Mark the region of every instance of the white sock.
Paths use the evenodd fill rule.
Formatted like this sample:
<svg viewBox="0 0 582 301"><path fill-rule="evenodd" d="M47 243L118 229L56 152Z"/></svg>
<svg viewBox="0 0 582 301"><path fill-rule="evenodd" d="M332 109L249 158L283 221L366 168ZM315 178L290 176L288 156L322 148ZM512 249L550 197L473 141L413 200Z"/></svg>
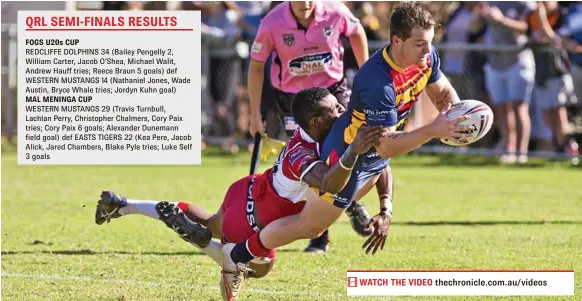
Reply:
<svg viewBox="0 0 582 301"><path fill-rule="evenodd" d="M127 206L120 208L119 213L122 215L134 214L138 214L148 216L153 218L159 220L159 216L155 208L157 204L162 201L141 200L137 200L127 199Z"/></svg>
<svg viewBox="0 0 582 301"><path fill-rule="evenodd" d="M205 248L201 249L202 253L203 252L216 262L219 266L222 266L222 262L220 261L221 251L223 244L214 240L211 240L209 245ZM198 248L200 247L192 243L193 247L194 246Z"/></svg>

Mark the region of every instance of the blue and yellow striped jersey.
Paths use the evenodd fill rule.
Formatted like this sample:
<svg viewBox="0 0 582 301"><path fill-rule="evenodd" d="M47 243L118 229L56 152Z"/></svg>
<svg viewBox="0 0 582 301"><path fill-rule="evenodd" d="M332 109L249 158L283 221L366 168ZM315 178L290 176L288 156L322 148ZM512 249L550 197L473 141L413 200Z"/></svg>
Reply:
<svg viewBox="0 0 582 301"><path fill-rule="evenodd" d="M413 106L417 101L420 94L428 84L436 82L441 76L440 61L437 51L433 48L424 66L417 65L404 69L397 66L388 55L389 45L372 55L357 74L354 80L351 97L345 118L349 118L349 124L345 130L345 143L350 144L353 140L358 129L362 124L373 125L382 125L387 127L396 126L398 130L402 128Z"/></svg>
<svg viewBox="0 0 582 301"><path fill-rule="evenodd" d="M440 68L440 61L437 51L433 48L424 65L413 66L403 69L397 66L388 56L389 45L375 52L358 72L354 80L351 97L347 110L334 124L326 137L322 146L321 155L322 160L330 166L336 163L347 148L354 140L358 129L363 125L379 125L401 129L413 106L417 101L420 94L428 84L436 82L442 75ZM350 204L356 192L367 179L379 173L388 165L388 161L379 157L375 149L371 149L368 153L360 156L349 181L343 191L335 195L320 192L320 196L337 206L344 208Z"/></svg>

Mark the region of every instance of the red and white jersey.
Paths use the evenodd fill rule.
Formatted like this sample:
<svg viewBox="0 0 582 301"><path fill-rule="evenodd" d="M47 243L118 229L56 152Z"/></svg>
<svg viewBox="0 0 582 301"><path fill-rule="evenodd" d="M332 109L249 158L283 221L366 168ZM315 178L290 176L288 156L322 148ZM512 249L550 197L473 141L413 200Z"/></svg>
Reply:
<svg viewBox="0 0 582 301"><path fill-rule="evenodd" d="M320 158L320 152L319 143L315 142L303 129L298 128L285 147L280 153L272 169L272 186L276 193L281 197L287 199L292 202L296 203L307 199L307 193L311 190L308 184L302 181L304 175L318 163L324 163Z"/></svg>

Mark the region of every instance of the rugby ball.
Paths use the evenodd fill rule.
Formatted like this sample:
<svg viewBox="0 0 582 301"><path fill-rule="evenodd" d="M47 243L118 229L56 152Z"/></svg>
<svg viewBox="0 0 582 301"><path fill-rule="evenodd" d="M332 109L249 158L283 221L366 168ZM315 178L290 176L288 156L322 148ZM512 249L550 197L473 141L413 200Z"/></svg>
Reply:
<svg viewBox="0 0 582 301"><path fill-rule="evenodd" d="M449 137L443 138L439 138L440 141L448 145L457 146L469 145L481 139L488 133L492 126L494 117L492 110L487 104L477 100L463 100L452 105L450 110L446 113L446 117L452 120L464 115L467 115L471 118L458 124L461 125L470 126L473 128L467 132L473 136L466 138L455 138Z"/></svg>

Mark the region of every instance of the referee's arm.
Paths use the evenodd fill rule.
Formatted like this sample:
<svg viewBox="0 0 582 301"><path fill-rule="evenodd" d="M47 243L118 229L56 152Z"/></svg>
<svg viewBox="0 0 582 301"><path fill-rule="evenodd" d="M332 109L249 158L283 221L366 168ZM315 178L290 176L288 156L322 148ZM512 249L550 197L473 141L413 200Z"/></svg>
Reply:
<svg viewBox="0 0 582 301"><path fill-rule="evenodd" d="M250 128L250 133L253 135L258 132L262 135L264 132L261 114L261 104L262 92L264 81L264 74L265 62L262 62L251 59L248 76L248 86L249 92L251 113Z"/></svg>
<svg viewBox="0 0 582 301"><path fill-rule="evenodd" d="M358 65L361 68L364 63L368 60L369 56L368 44L367 37L365 31L358 18L355 17L348 7L344 4L340 3L338 7L338 12L342 19L343 23L342 32L345 36L349 38L350 44Z"/></svg>
<svg viewBox="0 0 582 301"><path fill-rule="evenodd" d="M358 24L358 28L356 32L349 37L350 44L355 57L359 68L361 68L363 64L367 61L369 57L367 36L364 29L362 25Z"/></svg>
<svg viewBox="0 0 582 301"><path fill-rule="evenodd" d="M255 135L257 132L264 135L264 130L261 115L261 103L264 80L265 63L274 49L274 44L271 31L268 22L264 18L260 25L256 37L251 47L251 60L248 75L248 85L251 110L250 131L251 135Z"/></svg>

